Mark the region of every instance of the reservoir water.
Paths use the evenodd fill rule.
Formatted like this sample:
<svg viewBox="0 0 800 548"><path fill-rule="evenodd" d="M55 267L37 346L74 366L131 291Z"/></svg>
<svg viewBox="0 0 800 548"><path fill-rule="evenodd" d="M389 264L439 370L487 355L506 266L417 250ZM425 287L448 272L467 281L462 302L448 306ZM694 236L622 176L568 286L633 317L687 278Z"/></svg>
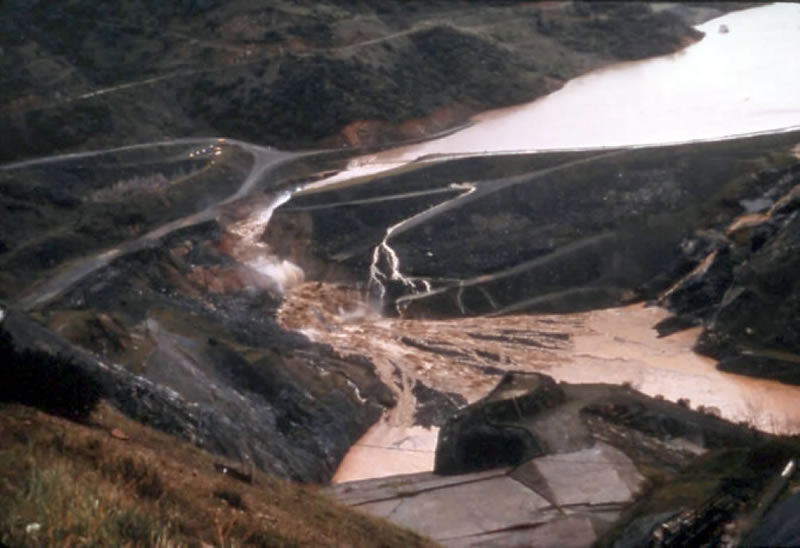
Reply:
<svg viewBox="0 0 800 548"><path fill-rule="evenodd" d="M636 146L706 140L781 130L800 126L800 13L800 3L777 3L731 13L697 26L705 35L700 41L672 54L648 60L619 64L592 72L568 82L562 89L528 104L490 111L475 117L471 127L440 139L361 157L352 161L349 170L337 176L337 180L378 172L429 156L548 150Z"/></svg>

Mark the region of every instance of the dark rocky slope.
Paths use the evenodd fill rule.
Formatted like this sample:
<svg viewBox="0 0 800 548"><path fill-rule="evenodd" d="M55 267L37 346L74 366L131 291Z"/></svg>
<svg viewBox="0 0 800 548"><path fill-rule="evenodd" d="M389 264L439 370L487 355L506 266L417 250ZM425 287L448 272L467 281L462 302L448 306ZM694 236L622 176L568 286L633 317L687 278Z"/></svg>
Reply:
<svg viewBox="0 0 800 548"><path fill-rule="evenodd" d="M11 214L2 218L1 296L10 308L5 324L19 350L31 349L72 358L78 368L101 385L106 398L131 417L217 452L255 465L278 475L304 481L327 482L346 451L393 402L391 391L381 383L368 359L357 356L339 356L329 347L311 343L302 335L279 328L274 317L281 298L274 284L252 272L231 255L232 236L224 227L269 202L274 191L300 182L321 165L296 155L203 139L198 143L157 145L2 170L0 202ZM246 201L224 206L251 178L255 195ZM32 377L25 391L47 388Z"/></svg>
<svg viewBox="0 0 800 548"><path fill-rule="evenodd" d="M720 360L720 367L725 370L800 384L800 164L796 163L785 168L760 171L753 178L764 192L743 203L751 212L722 223L703 225L703 229L683 243L684 264L695 267L661 297L661 301L687 323L704 323L705 328L697 345L698 350Z"/></svg>
<svg viewBox="0 0 800 548"><path fill-rule="evenodd" d="M208 223L165 240L162 247L129 254L88 276L47 307L32 314L39 324L19 312L10 312L3 323L17 348L36 350L71 358L78 369L99 382L108 401L131 417L215 452L294 480L324 482L332 476L342 456L394 400L391 392L377 377L370 361L358 356L340 357L329 347L310 342L300 334L280 329L274 318L279 299L272 291L244 285L229 259L209 246L219 234L216 223ZM182 257L169 248L188 251Z"/></svg>

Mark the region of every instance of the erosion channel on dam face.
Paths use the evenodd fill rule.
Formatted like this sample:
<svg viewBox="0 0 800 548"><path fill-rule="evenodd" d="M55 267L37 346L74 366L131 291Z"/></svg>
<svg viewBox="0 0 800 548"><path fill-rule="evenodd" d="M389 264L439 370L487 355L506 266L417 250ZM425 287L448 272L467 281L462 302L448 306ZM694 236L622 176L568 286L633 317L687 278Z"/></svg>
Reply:
<svg viewBox="0 0 800 548"><path fill-rule="evenodd" d="M506 370L540 371L564 381L628 383L646 393L707 408L731 420L751 422L764 429L791 433L800 417L797 388L768 380L757 380L717 371L714 360L693 353L698 328L659 338L656 326L670 324L665 309L627 303L659 302L667 307L684 290L673 286L705 260L707 254L737 238L729 229L760 196L787 192L797 184L796 132L712 143L607 151L480 157L416 166L360 184L338 185L300 193L276 213L264 237L272 247L303 268L311 282L289 289L279 313L280 322L344 353L370 355L385 383L394 389L399 403L350 453L337 480L430 469L438 426L445 420L429 409L453 409L484 396ZM701 326L703 316L733 283L723 278L696 281L713 287L707 292L688 293L698 314L683 327Z"/></svg>

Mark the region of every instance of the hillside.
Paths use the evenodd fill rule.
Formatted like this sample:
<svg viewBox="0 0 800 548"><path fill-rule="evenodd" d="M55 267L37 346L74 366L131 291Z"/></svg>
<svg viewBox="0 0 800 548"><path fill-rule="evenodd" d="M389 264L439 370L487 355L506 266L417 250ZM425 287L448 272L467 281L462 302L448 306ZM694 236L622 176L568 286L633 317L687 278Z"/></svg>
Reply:
<svg viewBox="0 0 800 548"><path fill-rule="evenodd" d="M109 406L102 405L85 425L58 418L19 405L0 404L0 542L13 546L255 546L374 546L376 541L385 547L433 546L420 537L389 524L344 508L318 493L314 487L302 487L212 455L128 419Z"/></svg>
<svg viewBox="0 0 800 548"><path fill-rule="evenodd" d="M709 17L736 6L656 12L646 5L630 3L536 3L444 1L426 2L318 2L198 1L167 4L142 0L101 6L87 0L47 3L11 0L0 6L0 122L8 131L0 149L0 161L45 154L62 149L147 141L171 136L224 135L282 148L385 142L428 135L463 123L470 114L490 108L528 101L560 87L566 80L603 65L671 53L701 37L686 21L701 14Z"/></svg>

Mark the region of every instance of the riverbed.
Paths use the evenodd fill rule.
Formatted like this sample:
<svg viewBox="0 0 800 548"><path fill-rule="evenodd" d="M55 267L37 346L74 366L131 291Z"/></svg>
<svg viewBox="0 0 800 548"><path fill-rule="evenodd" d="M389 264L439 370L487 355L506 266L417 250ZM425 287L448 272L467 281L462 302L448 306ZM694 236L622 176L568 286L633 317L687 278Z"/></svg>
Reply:
<svg viewBox="0 0 800 548"><path fill-rule="evenodd" d="M399 404L355 444L340 466L334 481L338 482L432 470L438 428L415 425L415 410L418 403L412 389L418 382L441 392L459 394L472 403L488 393L500 378L495 374L485 374L487 368L545 373L562 382L627 384L645 394L673 401L685 400L689 406L770 432L786 434L800 431L800 387L718 371L715 360L696 354L693 350L699 327L661 338L654 326L670 314L662 308L640 304L575 314L463 318L448 320L416 320L384 318L351 302L348 311L333 314L321 308L337 294L337 289L314 283L300 286L289 292L279 317L286 327L297 328L315 341L329 344L343 354L362 354L370 357L385 383L395 389Z"/></svg>

